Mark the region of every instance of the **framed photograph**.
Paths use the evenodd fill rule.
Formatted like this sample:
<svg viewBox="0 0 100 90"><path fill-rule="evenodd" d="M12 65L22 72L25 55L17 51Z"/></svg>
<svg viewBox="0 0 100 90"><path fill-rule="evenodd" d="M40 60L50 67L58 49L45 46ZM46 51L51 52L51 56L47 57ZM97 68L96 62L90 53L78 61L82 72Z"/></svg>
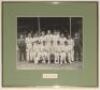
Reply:
<svg viewBox="0 0 100 90"><path fill-rule="evenodd" d="M98 2L82 2L56 1L47 1L35 2L37 1L31 2L9 2L5 1L7 2L2 2L2 21L3 47L2 74L2 83L3 87L20 87L33 86L31 87L38 86L67 86L88 87L97 87L98 85L98 45L97 47L98 41Z"/></svg>

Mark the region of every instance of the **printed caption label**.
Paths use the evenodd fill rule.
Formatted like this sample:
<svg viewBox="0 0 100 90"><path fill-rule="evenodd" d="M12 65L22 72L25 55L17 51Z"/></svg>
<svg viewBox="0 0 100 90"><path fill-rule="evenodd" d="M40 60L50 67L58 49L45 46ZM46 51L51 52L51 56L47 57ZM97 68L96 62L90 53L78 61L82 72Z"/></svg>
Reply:
<svg viewBox="0 0 100 90"><path fill-rule="evenodd" d="M43 73L42 78L47 79L57 79L58 78L58 74L44 74Z"/></svg>

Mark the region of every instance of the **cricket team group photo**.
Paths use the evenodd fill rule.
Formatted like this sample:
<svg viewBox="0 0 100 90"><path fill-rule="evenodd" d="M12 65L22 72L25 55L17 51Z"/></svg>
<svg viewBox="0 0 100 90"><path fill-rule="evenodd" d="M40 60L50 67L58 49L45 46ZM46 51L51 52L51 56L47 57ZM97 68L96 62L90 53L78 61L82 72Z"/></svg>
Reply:
<svg viewBox="0 0 100 90"><path fill-rule="evenodd" d="M68 65L74 63L82 62L82 18L80 17L71 17L73 18L67 17L68 18L64 17L19 17L17 20L18 23L17 24L17 59L19 63L22 62L29 64L38 65L42 64L45 65L53 64L58 65L64 65L62 64Z"/></svg>

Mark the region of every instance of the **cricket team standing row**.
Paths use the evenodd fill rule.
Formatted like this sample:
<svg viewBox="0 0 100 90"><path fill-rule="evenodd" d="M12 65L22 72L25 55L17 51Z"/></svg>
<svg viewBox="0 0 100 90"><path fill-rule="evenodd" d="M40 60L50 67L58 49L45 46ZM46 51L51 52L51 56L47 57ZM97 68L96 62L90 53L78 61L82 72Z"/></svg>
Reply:
<svg viewBox="0 0 100 90"><path fill-rule="evenodd" d="M43 63L47 63L47 64L51 63L51 61L55 64L71 63L74 61L74 44L75 46L74 38L73 40L69 34L67 38L66 38L64 34L65 33L61 33L56 31L52 34L50 30L48 30L46 35L44 31L42 31L40 36L35 35L32 37L31 33L28 33L28 36L25 38L23 38L23 35L20 35L20 37L18 41L18 47L19 51L20 55L19 53L20 61L24 56L24 60L25 58L27 62L31 62L32 61L36 64L40 63L39 62Z"/></svg>

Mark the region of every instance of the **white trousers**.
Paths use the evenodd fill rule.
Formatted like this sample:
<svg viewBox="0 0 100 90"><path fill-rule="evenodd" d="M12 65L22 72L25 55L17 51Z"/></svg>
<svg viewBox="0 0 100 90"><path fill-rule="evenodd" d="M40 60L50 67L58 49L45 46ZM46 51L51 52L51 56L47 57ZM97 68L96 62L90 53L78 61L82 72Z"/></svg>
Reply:
<svg viewBox="0 0 100 90"><path fill-rule="evenodd" d="M28 46L27 44L26 55L27 61L30 61L31 60L31 56L32 50L31 52L32 48L32 45L30 43Z"/></svg>
<svg viewBox="0 0 100 90"><path fill-rule="evenodd" d="M63 52L61 54L60 52L61 59L60 57L61 63L62 64L63 62L66 63L66 54L67 53Z"/></svg>
<svg viewBox="0 0 100 90"><path fill-rule="evenodd" d="M68 52L68 60L71 64L72 61L74 61L74 48L70 46Z"/></svg>
<svg viewBox="0 0 100 90"><path fill-rule="evenodd" d="M42 52L42 55L43 63L47 62L46 61L46 59L48 59L48 63L50 63L50 57L49 53L45 52Z"/></svg>
<svg viewBox="0 0 100 90"><path fill-rule="evenodd" d="M33 52L32 57L34 59L34 63L37 64L39 62L40 58L40 53L36 52Z"/></svg>
<svg viewBox="0 0 100 90"><path fill-rule="evenodd" d="M26 55L27 61L30 61L31 59L31 49L27 49L26 51Z"/></svg>
<svg viewBox="0 0 100 90"><path fill-rule="evenodd" d="M58 53L56 53L54 54L55 58L55 64L59 64L59 61L60 57L59 59L60 54Z"/></svg>
<svg viewBox="0 0 100 90"><path fill-rule="evenodd" d="M35 60L36 54L36 52L32 50L31 49L30 56L30 60Z"/></svg>

